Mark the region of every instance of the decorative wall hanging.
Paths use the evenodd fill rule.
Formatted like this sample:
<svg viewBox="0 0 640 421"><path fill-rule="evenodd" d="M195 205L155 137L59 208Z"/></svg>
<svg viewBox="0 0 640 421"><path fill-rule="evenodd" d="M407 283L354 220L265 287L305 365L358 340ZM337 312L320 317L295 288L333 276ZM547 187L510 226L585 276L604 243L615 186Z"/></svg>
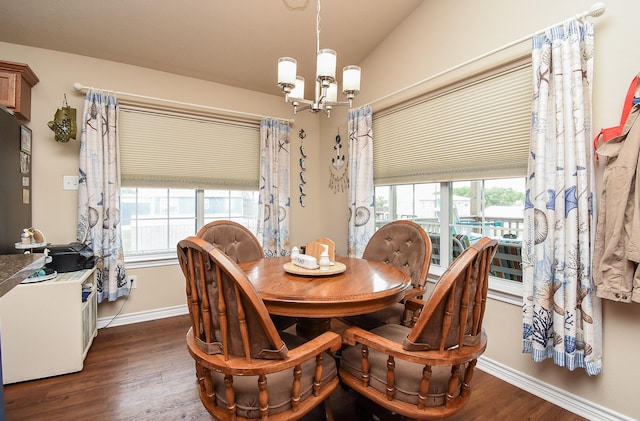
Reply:
<svg viewBox="0 0 640 421"><path fill-rule="evenodd" d="M304 147L303 141L306 136L305 130L300 129L299 133L299 137L301 140L301 144L299 149L301 158L299 159L300 169L299 175L300 177L300 182L299 186L300 194L299 201L301 206L305 208L305 201L306 193L304 189L306 183L307 183L305 174L306 168L305 159L307 156Z"/></svg>
<svg viewBox="0 0 640 421"><path fill-rule="evenodd" d="M330 175L329 186L335 194L339 191L342 192L348 189L349 183L348 163L345 159L344 153L341 156L341 148L342 148L340 135L338 134L335 139L337 144L333 146L337 156L333 158L330 167Z"/></svg>
<svg viewBox="0 0 640 421"><path fill-rule="evenodd" d="M67 103L66 94L64 96L64 105L56 111L53 121L48 122L48 127L54 132L56 141L66 143L72 138L75 139L77 130L76 117L76 109L69 107Z"/></svg>

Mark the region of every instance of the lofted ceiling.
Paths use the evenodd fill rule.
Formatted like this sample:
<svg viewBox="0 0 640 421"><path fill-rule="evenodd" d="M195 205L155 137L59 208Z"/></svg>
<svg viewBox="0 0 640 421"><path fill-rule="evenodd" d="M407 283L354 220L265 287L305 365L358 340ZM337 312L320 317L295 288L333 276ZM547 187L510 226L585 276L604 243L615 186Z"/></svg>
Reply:
<svg viewBox="0 0 640 421"><path fill-rule="evenodd" d="M314 77L316 44L316 0L24 0L16 1L2 0L0 7L0 41L77 54L154 69L276 95L281 91L277 85L277 59L282 56L295 57L298 62L298 73L309 80ZM333 48L338 54L338 69L350 64L358 64L409 15L421 4L423 0L323 0L321 5L320 48Z"/></svg>

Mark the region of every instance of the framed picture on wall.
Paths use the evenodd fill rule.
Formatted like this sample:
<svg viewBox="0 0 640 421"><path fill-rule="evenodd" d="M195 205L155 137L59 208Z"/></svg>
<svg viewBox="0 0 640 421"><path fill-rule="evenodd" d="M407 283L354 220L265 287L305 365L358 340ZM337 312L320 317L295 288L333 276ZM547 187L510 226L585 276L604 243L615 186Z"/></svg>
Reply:
<svg viewBox="0 0 640 421"><path fill-rule="evenodd" d="M26 153L22 152L20 152L20 166L21 174L26 175L30 174L30 168L31 164L30 159L30 155Z"/></svg>
<svg viewBox="0 0 640 421"><path fill-rule="evenodd" d="M21 127L21 151L25 153L30 155L31 154L32 132L29 128L23 125Z"/></svg>

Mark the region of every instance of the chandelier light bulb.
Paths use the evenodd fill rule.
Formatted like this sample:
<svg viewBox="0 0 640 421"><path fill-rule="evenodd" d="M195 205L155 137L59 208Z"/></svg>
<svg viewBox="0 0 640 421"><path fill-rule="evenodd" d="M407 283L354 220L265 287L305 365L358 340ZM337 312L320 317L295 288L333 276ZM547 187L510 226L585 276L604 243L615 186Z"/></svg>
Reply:
<svg viewBox="0 0 640 421"><path fill-rule="evenodd" d="M337 54L334 50L330 49L322 49L318 51L317 60L317 75L318 81L329 80L327 81L331 82L335 81L336 71Z"/></svg>
<svg viewBox="0 0 640 421"><path fill-rule="evenodd" d="M343 68L343 93L346 95L357 95L360 91L360 84L361 70L359 66L351 65Z"/></svg>
<svg viewBox="0 0 640 421"><path fill-rule="evenodd" d="M304 97L305 84L305 80L303 77L297 76L296 79L294 88L290 91L289 97L293 99L303 99Z"/></svg>
<svg viewBox="0 0 640 421"><path fill-rule="evenodd" d="M283 57L278 60L278 84L284 89L286 87L290 89L294 86L296 81L297 63L295 59L288 57Z"/></svg>
<svg viewBox="0 0 640 421"><path fill-rule="evenodd" d="M326 96L326 102L331 103L336 103L337 101L338 86L337 82L332 82L327 89Z"/></svg>

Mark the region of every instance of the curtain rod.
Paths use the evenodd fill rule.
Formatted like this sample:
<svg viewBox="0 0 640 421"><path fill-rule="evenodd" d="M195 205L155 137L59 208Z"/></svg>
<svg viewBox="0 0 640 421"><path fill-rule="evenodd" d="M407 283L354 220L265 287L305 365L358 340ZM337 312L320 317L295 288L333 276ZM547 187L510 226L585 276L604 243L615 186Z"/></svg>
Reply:
<svg viewBox="0 0 640 421"><path fill-rule="evenodd" d="M544 33L549 29L562 24L572 18L569 18L516 40L483 54L440 72L417 82L381 97L368 103L370 105L379 102L428 82L444 75L450 73L463 67L512 47L530 39L534 36ZM588 17L598 17L605 13L605 5L602 3L595 3L589 10L574 16L575 19L582 20Z"/></svg>
<svg viewBox="0 0 640 421"><path fill-rule="evenodd" d="M77 91L86 91L92 89L108 92L112 92L117 95L122 95L137 98L174 104L184 106L205 109L229 114L240 115L248 117L259 118L261 119L265 117L264 115L226 109L203 105L190 103L167 99L148 96L137 94L90 87L77 82L75 82L72 87ZM291 119L272 117L275 119L287 123L294 123L295 119Z"/></svg>

